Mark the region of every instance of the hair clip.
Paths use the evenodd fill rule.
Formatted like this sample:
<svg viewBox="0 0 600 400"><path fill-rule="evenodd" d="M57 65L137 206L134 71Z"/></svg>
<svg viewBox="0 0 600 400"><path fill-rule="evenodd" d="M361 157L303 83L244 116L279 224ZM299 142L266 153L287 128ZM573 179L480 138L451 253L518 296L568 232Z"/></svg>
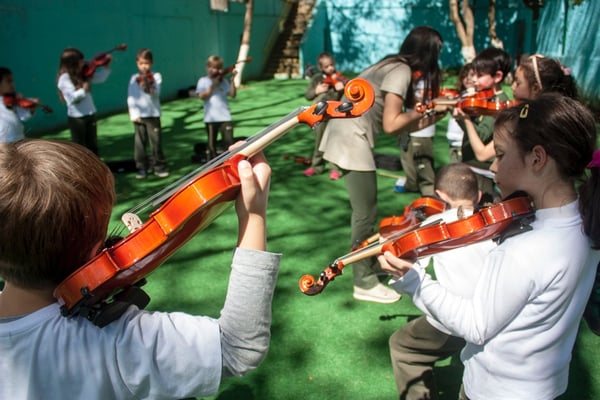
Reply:
<svg viewBox="0 0 600 400"><path fill-rule="evenodd" d="M525 104L521 110L519 115L521 119L526 119L528 115L529 105L530 104Z"/></svg>
<svg viewBox="0 0 600 400"><path fill-rule="evenodd" d="M592 160L590 162L587 166L589 168L596 168L600 167L600 150L595 150L593 154Z"/></svg>
<svg viewBox="0 0 600 400"><path fill-rule="evenodd" d="M561 60L557 60L557 62L563 72L564 75L566 76L570 76L572 72L570 68L564 66L560 61Z"/></svg>

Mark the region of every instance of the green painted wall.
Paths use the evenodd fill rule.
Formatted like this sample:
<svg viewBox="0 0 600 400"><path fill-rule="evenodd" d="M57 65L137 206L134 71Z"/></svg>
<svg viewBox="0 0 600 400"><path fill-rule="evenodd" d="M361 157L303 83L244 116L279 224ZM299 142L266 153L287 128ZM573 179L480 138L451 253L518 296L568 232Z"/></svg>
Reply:
<svg viewBox="0 0 600 400"><path fill-rule="evenodd" d="M594 0L583 0L580 5L573 5L571 0L566 5L564 0L545 1L545 7L541 10L537 38L537 48L539 53L559 59L562 64L570 68L583 96L596 106L600 106L600 32L599 28L600 14L600 1Z"/></svg>
<svg viewBox="0 0 600 400"><path fill-rule="evenodd" d="M324 50L332 52L336 58L338 69L347 72L358 72L387 55L398 51L400 45L410 30L417 25L429 25L437 29L445 39L440 61L444 68L461 66L462 60L460 52L461 47L453 24L448 17L448 0L317 0L312 19L301 46L302 63L315 65L317 55ZM514 57L527 53L540 53L556 58L571 69L583 97L592 104L600 105L600 31L597 26L600 19L600 0L583 0L581 5L574 6L572 0L557 0L545 1L538 21L534 21L532 11L524 6L521 0L496 1L496 28L498 36L503 40L505 49ZM489 46L487 17L488 1L471 1L476 20L475 45L477 51Z"/></svg>
<svg viewBox="0 0 600 400"><path fill-rule="evenodd" d="M236 61L243 28L245 4L231 2L228 12L211 11L209 0L104 0L95 2L86 0L0 0L0 64L13 70L17 91L29 97L36 97L54 109L54 113L45 115L39 111L25 126L29 134L66 125L66 109L57 97L56 76L60 54L65 47L78 47L89 59L99 52L108 50L121 43L127 43L128 49L124 52L114 52L111 75L105 83L93 86L95 102L100 115L126 109L126 95L129 78L136 71L135 54L140 47L148 47L154 52L155 70L162 73L164 81L162 96L164 100L176 97L178 90L195 84L204 71L205 59L212 53L223 57L227 66ZM254 62L245 65L244 80L259 78L273 41L278 32L278 21L285 4L283 0L255 0L250 52Z"/></svg>
<svg viewBox="0 0 600 400"><path fill-rule="evenodd" d="M441 32L444 42L440 62L443 67L459 67L462 63L461 48L454 25L448 17L448 0L319 0L314 10L313 18L302 44L303 63L314 64L318 54L324 50L333 52L340 69L346 71L358 72L389 54L396 53L404 39L411 29L419 25L429 25ZM496 20L498 36L503 40L505 49L513 56L530 50L533 37L530 10L523 7L520 0L497 1ZM477 25L474 38L476 50L481 50L489 45L487 26L488 1L476 1L472 7L476 20L486 22Z"/></svg>

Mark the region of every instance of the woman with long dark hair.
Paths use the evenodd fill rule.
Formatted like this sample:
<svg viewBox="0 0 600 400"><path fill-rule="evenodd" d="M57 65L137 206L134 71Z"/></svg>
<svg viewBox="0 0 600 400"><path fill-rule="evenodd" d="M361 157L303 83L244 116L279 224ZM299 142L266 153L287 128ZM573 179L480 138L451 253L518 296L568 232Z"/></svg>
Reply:
<svg viewBox="0 0 600 400"><path fill-rule="evenodd" d="M442 37L436 30L425 26L414 28L407 36L396 55L388 56L366 69L358 76L369 81L375 91L375 103L369 111L358 118L346 119L333 119L328 123L320 147L325 159L338 167L342 171L349 196L352 211L351 224L352 234L351 241L353 246L361 242L371 236L377 219L377 190L376 167L373 151L377 135L383 130L388 135L406 135L410 132L422 128L424 124L423 114L413 110L415 103L432 97L431 93L437 93L440 85L440 74L438 59L442 45ZM354 284L354 298L359 300L389 303L397 301L401 296L380 282L377 272L377 263L375 257L353 264ZM422 81L424 98L416 100L414 87L418 81Z"/></svg>

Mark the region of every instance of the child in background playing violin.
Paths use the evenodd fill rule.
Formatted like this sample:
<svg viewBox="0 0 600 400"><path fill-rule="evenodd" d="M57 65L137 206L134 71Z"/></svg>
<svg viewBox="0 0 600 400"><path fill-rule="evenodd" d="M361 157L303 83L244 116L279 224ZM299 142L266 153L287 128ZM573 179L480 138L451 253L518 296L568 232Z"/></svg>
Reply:
<svg viewBox="0 0 600 400"><path fill-rule="evenodd" d="M233 143L233 125L229 108L228 97L236 98L236 88L233 83L235 75L238 72L234 69L231 76L228 80L222 73L224 64L222 58L212 54L208 59L206 65L206 76L201 77L197 83L196 92L198 96L204 101L204 120L206 127L208 138L208 156L212 158L216 157L217 153L216 145L218 133L221 132L223 140L224 147L227 148Z"/></svg>
<svg viewBox="0 0 600 400"><path fill-rule="evenodd" d="M520 101L533 99L541 93L554 92L576 99L578 98L576 84L569 70L561 65L558 61L537 54L532 56L523 57L515 72L512 87L513 95L516 101ZM467 131L472 149L478 161L486 161L492 159L495 153L494 149L493 140L486 144L476 135L471 131Z"/></svg>
<svg viewBox="0 0 600 400"><path fill-rule="evenodd" d="M330 53L324 52L319 55L317 60L320 72L313 75L306 90L305 96L307 100L312 100L314 104L323 101L338 101L342 96L347 79L338 72L337 73L334 58ZM319 151L319 147L327 122L325 121L320 123L314 128L315 138L315 145L311 159L311 166L304 171L304 175L309 177L314 175L323 173L325 162L323 158L323 153ZM339 179L341 175L337 169L332 168L330 174L330 179L335 180Z"/></svg>
<svg viewBox="0 0 600 400"><path fill-rule="evenodd" d="M402 168L406 177L404 188L407 191L419 191L422 196L433 196L434 192L434 184L435 178L433 144L433 138L435 135L435 123L441 114L433 113L425 118L430 120L430 124L424 128L415 130L399 136L398 140L400 147L400 157ZM416 100L420 103L424 97L425 83L423 79L413 80L413 87Z"/></svg>
<svg viewBox="0 0 600 400"><path fill-rule="evenodd" d="M0 234L0 276L6 282L0 294L0 393L1 399L172 399L207 397L215 394L223 378L243 375L258 366L267 353L270 338L271 306L281 255L266 251L266 211L271 171L262 154L240 162L238 168L241 187L234 206L239 220L238 242L233 255L227 295L219 318L189 315L181 312L150 312L131 306L116 320L101 328L80 316L64 318L52 293L58 284L94 257L102 247L107 230L115 197L113 176L107 166L89 150L71 142L27 139L16 143L0 144L0 218L3 224Z"/></svg>
<svg viewBox="0 0 600 400"><path fill-rule="evenodd" d="M393 334L389 340L390 352L394 374L400 398L405 399L415 399L438 398L433 371L435 362L456 354L464 347L465 342L462 338L454 336L440 323L429 316L422 316L409 322ZM450 223L472 214L481 197L475 173L465 163L450 163L439 169L435 179L435 194L447 204L448 208L442 213L433 215L422 222L422 227L437 221ZM466 297L471 297L481 271L481 265L486 255L496 246L491 240L487 240L433 255L433 266L437 280L452 293ZM415 264L415 268L427 268L430 257L421 259Z"/></svg>
<svg viewBox="0 0 600 400"><path fill-rule="evenodd" d="M159 177L163 178L169 175L161 142L161 123L160 92L162 81L161 73L151 71L153 63L153 53L148 49L144 48L139 50L136 56L136 62L139 72L131 76L129 84L127 101L130 118L134 125L134 157L137 170L136 179L144 179L149 171L153 171ZM149 145L151 154L147 156L145 148Z"/></svg>
<svg viewBox="0 0 600 400"><path fill-rule="evenodd" d="M597 133L593 114L575 99L549 92L500 112L494 126L495 159L491 166L497 184L503 195L525 190L530 195L535 211L535 219L525 231L506 238L488 254L481 266L481 274L470 298L457 295L408 261L400 259L388 252L378 258L383 269L396 275L391 285L400 292L411 294L415 303L421 310L441 323L454 335L464 338L467 344L460 354L465 368L460 399L555 399L567 390L569 363L583 312L591 290L600 256L600 218L597 205L600 200L600 155L596 149Z"/></svg>
<svg viewBox="0 0 600 400"><path fill-rule="evenodd" d="M17 98L15 91L15 86L12 73L8 68L0 67L0 142L14 142L24 138L24 127L22 121L29 119L32 115L32 110L22 107L17 104L13 104L13 100Z"/></svg>
<svg viewBox="0 0 600 400"><path fill-rule="evenodd" d="M91 78L84 78L85 61L83 53L75 48L67 48L61 54L58 72L57 83L61 100L66 103L69 127L72 141L82 145L89 149L97 155L99 154L98 150L96 109L91 91L92 84L104 82L110 74L110 66L111 55L106 55L108 61L104 66L97 68Z"/></svg>
<svg viewBox="0 0 600 400"><path fill-rule="evenodd" d="M462 147L464 132L454 117L452 116L448 121L446 136L449 143L450 162L462 162ZM476 78L475 71L472 64L468 63L463 66L460 71L458 77L458 81L459 85L458 90L461 95L467 95L472 94L476 91L475 84Z"/></svg>
<svg viewBox="0 0 600 400"><path fill-rule="evenodd" d="M483 202L488 203L496 200L500 197L494 187L493 179L487 176L485 172L489 169L491 162L487 161L478 161L470 144L468 133L476 134L486 144L492 140L495 117L487 115L483 115L472 117L467 116L458 106L452 113L467 136L464 137L461 150L462 154L462 161L481 171L478 175L479 187L483 194ZM509 101L508 97L502 89L502 83L512 69L510 55L501 49L491 47L480 52L472 62L476 75L476 87L478 91L493 90L493 96L486 100L493 101Z"/></svg>

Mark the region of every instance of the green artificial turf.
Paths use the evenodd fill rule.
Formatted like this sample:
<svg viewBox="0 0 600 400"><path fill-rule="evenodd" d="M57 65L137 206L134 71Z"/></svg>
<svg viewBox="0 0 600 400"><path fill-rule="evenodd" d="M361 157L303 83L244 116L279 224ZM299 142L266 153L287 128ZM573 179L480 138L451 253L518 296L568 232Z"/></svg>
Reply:
<svg viewBox="0 0 600 400"><path fill-rule="evenodd" d="M225 382L217 395L209 398L221 400L282 399L380 400L398 398L389 358L387 341L390 335L409 320L421 314L407 295L395 304L387 305L355 301L352 297L352 272L350 266L318 296L310 297L299 292L298 279L304 274L317 275L334 259L348 252L350 244L350 210L343 180L331 181L326 174L309 178L302 175L304 165L294 162L293 156L309 157L312 153L314 136L309 126L299 125L264 150L273 170L268 217L268 246L271 251L284 253L273 303L272 341L268 356L260 367L243 378L234 378ZM217 317L225 299L232 250L237 240L237 221L231 207L208 227L188 242L163 265L150 275L145 289L151 297L150 310L179 311ZM164 103L162 120L164 148L172 175L164 180L151 175L145 180L136 180L133 173L116 173L117 202L110 227L112 231L120 227L119 218L125 212L199 166L191 162L194 144L206 141L200 99L187 98ZM303 97L307 80L271 80L248 83L231 102L236 137L250 137L299 107L310 104ZM583 322L573 355L569 389L562 399L600 399L598 339ZM124 112L100 120L98 124L100 155L107 161L131 159L133 155L133 126ZM393 192L395 178L386 175L401 175L400 171L379 171L379 218L402 213L404 207L418 196L414 194ZM458 356L439 363L436 369L441 399L456 399L462 372ZM447 119L438 123L435 140L436 168L448 162L448 149L445 134ZM375 153L399 155L399 151L394 138L381 135ZM69 139L68 131L62 131L44 137Z"/></svg>

